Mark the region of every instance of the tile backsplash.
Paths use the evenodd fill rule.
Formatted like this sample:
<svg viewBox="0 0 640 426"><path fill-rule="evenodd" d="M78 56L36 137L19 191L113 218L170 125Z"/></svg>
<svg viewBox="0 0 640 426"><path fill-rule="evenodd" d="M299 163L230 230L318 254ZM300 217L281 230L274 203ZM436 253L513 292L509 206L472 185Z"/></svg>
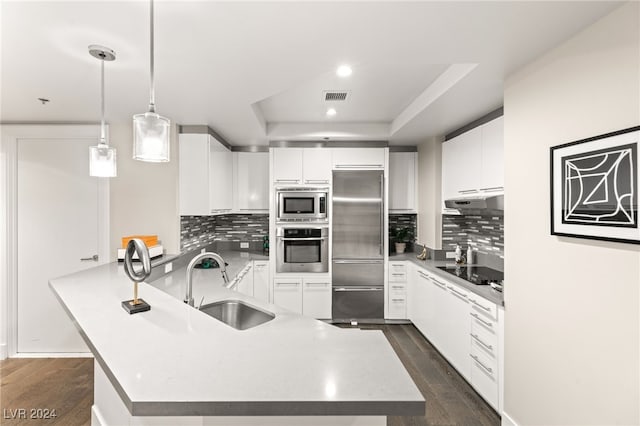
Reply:
<svg viewBox="0 0 640 426"><path fill-rule="evenodd" d="M394 242L391 233L392 230L398 228L409 228L411 232L410 233L414 236L414 240L417 236L417 214L389 214L388 224L389 234L389 246L390 252L395 252ZM409 252L413 250L413 243L408 243L406 250Z"/></svg>
<svg viewBox="0 0 640 426"><path fill-rule="evenodd" d="M497 256L504 259L504 218L500 216L452 215L443 215L442 220L442 247L444 250L451 251L455 250L456 244L460 244L464 252L469 244L478 253Z"/></svg>
<svg viewBox="0 0 640 426"><path fill-rule="evenodd" d="M228 214L230 215L208 216L181 216L181 227L180 246L181 252L189 251L195 249L205 246L214 242L262 242L264 236L268 236L269 232L269 218L267 214Z"/></svg>

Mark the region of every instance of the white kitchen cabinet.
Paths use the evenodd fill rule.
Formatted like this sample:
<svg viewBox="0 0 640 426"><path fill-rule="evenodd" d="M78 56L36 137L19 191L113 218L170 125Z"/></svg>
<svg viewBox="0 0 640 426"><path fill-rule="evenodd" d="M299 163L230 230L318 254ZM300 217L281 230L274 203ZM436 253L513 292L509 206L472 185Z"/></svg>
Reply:
<svg viewBox="0 0 640 426"><path fill-rule="evenodd" d="M334 148L332 151L332 161L334 169L385 169L385 153L389 148Z"/></svg>
<svg viewBox="0 0 640 426"><path fill-rule="evenodd" d="M415 213L417 209L417 152L389 152L389 207L390 213Z"/></svg>
<svg viewBox="0 0 640 426"><path fill-rule="evenodd" d="M442 148L442 196L443 200L460 197L478 192L481 174L482 132L481 127L477 127L443 143Z"/></svg>
<svg viewBox="0 0 640 426"><path fill-rule="evenodd" d="M485 191L499 191L504 189L504 123L503 116L489 122L482 126L482 173L480 190Z"/></svg>
<svg viewBox="0 0 640 426"><path fill-rule="evenodd" d="M231 151L210 135L206 134L179 134L179 207L180 215L206 215L231 211L233 204L232 198L233 186L233 157Z"/></svg>
<svg viewBox="0 0 640 426"><path fill-rule="evenodd" d="M469 195L497 192L501 193L504 189L504 150L503 117L499 117L443 143L442 148L442 200L462 197Z"/></svg>
<svg viewBox="0 0 640 426"><path fill-rule="evenodd" d="M269 285L269 261L259 261L255 260L257 261L253 261L253 297L261 301L270 302L269 297L270 292Z"/></svg>
<svg viewBox="0 0 640 426"><path fill-rule="evenodd" d="M318 278L303 278L303 294L302 311L303 315L312 317L318 319L330 319L332 315L332 290L331 281L328 277L324 279Z"/></svg>
<svg viewBox="0 0 640 426"><path fill-rule="evenodd" d="M407 319L407 288L408 262L402 261L390 261L389 264L388 291L387 304L387 319Z"/></svg>
<svg viewBox="0 0 640 426"><path fill-rule="evenodd" d="M331 181L332 170L331 169L332 154L331 149L325 148L303 148L303 184L329 184Z"/></svg>
<svg viewBox="0 0 640 426"><path fill-rule="evenodd" d="M469 345L470 323L468 315L469 311L468 291L451 283L446 284L448 293L443 299L442 309L443 313L442 317L443 321L442 327L446 332L443 337L443 342L441 346L441 351L449 361L458 371L464 377L469 378L471 363L469 357Z"/></svg>
<svg viewBox="0 0 640 426"><path fill-rule="evenodd" d="M292 184L305 184L309 185L316 184L329 184L331 177L331 149L323 148L272 148L273 162L273 179L274 183L279 185Z"/></svg>
<svg viewBox="0 0 640 426"><path fill-rule="evenodd" d="M269 206L269 154L266 152L234 152L234 184L235 188L234 195L235 196L234 209L239 212L247 212L251 213L262 212L268 212Z"/></svg>
<svg viewBox="0 0 640 426"><path fill-rule="evenodd" d="M273 298L273 303L279 306L297 313L302 314L303 301L302 296L302 278L278 278L274 279Z"/></svg>
<svg viewBox="0 0 640 426"><path fill-rule="evenodd" d="M303 148L270 148L273 156L273 168L272 173L274 184L302 184Z"/></svg>
<svg viewBox="0 0 640 426"><path fill-rule="evenodd" d="M249 296L254 296L254 281L253 266L251 262L245 266L237 276L236 278L238 281L236 285L236 291Z"/></svg>

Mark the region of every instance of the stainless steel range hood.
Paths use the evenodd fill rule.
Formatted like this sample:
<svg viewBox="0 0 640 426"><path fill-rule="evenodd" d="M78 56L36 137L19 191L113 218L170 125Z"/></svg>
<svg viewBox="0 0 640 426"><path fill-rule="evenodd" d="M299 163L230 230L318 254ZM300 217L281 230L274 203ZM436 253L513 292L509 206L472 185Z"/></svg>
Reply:
<svg viewBox="0 0 640 426"><path fill-rule="evenodd" d="M467 196L459 198L445 200L445 207L447 208L459 210L462 214L485 214L504 215L504 195L500 194L498 195L479 195Z"/></svg>

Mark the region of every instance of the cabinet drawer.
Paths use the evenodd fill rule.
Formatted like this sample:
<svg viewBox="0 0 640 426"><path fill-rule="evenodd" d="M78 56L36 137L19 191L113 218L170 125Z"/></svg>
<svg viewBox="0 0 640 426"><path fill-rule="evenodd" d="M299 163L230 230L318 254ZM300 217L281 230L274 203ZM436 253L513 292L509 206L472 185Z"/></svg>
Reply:
<svg viewBox="0 0 640 426"><path fill-rule="evenodd" d="M490 359L481 351L476 347L472 345L470 353L471 361L471 382L473 386L484 399L492 406L497 409L498 405L498 373L496 363Z"/></svg>
<svg viewBox="0 0 640 426"><path fill-rule="evenodd" d="M472 293L469 298L471 305L473 311L482 313L484 316L492 319L497 321L497 304L490 302L483 298Z"/></svg>
<svg viewBox="0 0 640 426"><path fill-rule="evenodd" d="M390 284L389 282L389 294L392 295L397 295L405 297L406 293L406 284L404 283L391 282Z"/></svg>
<svg viewBox="0 0 640 426"><path fill-rule="evenodd" d="M393 294L389 296L389 301L388 308L389 318L394 319L406 319L406 295L393 295Z"/></svg>
<svg viewBox="0 0 640 426"><path fill-rule="evenodd" d="M498 357L498 349L497 351L498 341L497 336L484 328L485 327L475 326L472 322L472 328L470 332L471 340L471 346L477 349L491 359L496 364Z"/></svg>
<svg viewBox="0 0 640 426"><path fill-rule="evenodd" d="M407 281L407 276L406 272L390 272L389 275L389 282L403 282L403 283Z"/></svg>
<svg viewBox="0 0 640 426"><path fill-rule="evenodd" d="M406 274L407 270L407 266L406 263L400 262L389 262L389 273L402 273Z"/></svg>
<svg viewBox="0 0 640 426"><path fill-rule="evenodd" d="M491 335L494 336L494 339L497 339L497 322L488 318L477 312L471 309L470 313L471 325L471 330L478 333L482 330Z"/></svg>

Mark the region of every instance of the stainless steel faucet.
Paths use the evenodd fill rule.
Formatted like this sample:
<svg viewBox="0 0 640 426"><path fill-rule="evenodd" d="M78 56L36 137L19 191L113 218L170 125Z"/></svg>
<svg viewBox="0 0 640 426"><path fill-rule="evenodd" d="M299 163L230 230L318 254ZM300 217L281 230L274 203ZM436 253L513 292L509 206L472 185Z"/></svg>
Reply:
<svg viewBox="0 0 640 426"><path fill-rule="evenodd" d="M184 302L194 307L194 300L192 296L192 275L196 264L202 260L209 258L214 260L218 263L223 280L226 288L232 288L235 282L230 283L226 271L226 267L224 259L216 253L212 252L204 252L194 257L187 266L186 289L186 293Z"/></svg>

